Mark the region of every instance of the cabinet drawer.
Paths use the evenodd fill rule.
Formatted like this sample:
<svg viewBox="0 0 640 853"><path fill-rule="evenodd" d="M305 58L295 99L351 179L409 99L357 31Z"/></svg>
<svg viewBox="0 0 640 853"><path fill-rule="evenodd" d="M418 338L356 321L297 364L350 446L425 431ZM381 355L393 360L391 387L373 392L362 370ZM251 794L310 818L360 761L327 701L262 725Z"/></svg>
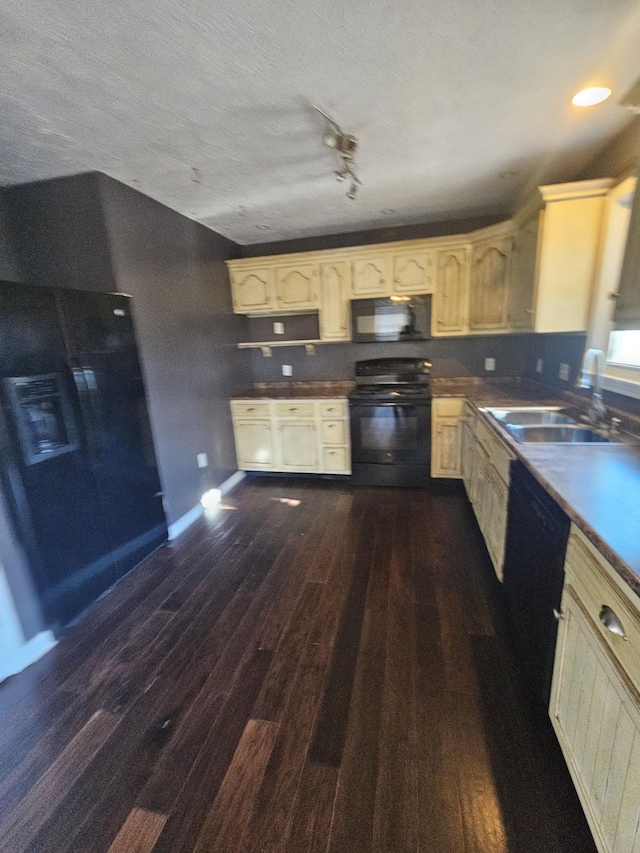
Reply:
<svg viewBox="0 0 640 853"><path fill-rule="evenodd" d="M321 433L322 443L326 445L343 445L347 442L346 435L346 422L343 420L334 421L324 420L321 423Z"/></svg>
<svg viewBox="0 0 640 853"><path fill-rule="evenodd" d="M330 448L328 447L323 449L323 461L325 471L337 473L350 473L350 463L348 451L346 447L342 447Z"/></svg>
<svg viewBox="0 0 640 853"><path fill-rule="evenodd" d="M347 405L346 401L339 400L337 401L324 402L320 404L320 415L324 418L341 418L347 416Z"/></svg>
<svg viewBox="0 0 640 853"><path fill-rule="evenodd" d="M453 417L462 416L465 406L465 402L464 398L434 398L432 402L433 410L436 416L440 417L441 416Z"/></svg>
<svg viewBox="0 0 640 853"><path fill-rule="evenodd" d="M636 689L640 692L640 616L637 609L627 598L610 575L614 571L580 531L574 526L568 543L566 559L567 582L573 587L601 637L617 659L620 665ZM603 608L609 608L617 619L624 632L626 639L608 629L600 617L606 618Z"/></svg>
<svg viewBox="0 0 640 853"><path fill-rule="evenodd" d="M488 454L496 470L504 482L508 485L510 478L510 464L514 457L512 453L502 441L497 437L483 420L479 418L476 425L476 437Z"/></svg>
<svg viewBox="0 0 640 853"><path fill-rule="evenodd" d="M233 413L236 418L262 418L270 416L270 404L266 402L238 401L232 401L232 409Z"/></svg>
<svg viewBox="0 0 640 853"><path fill-rule="evenodd" d="M311 402L305 402L291 401L283 403L276 403L275 408L276 416L281 417L314 418L314 404Z"/></svg>

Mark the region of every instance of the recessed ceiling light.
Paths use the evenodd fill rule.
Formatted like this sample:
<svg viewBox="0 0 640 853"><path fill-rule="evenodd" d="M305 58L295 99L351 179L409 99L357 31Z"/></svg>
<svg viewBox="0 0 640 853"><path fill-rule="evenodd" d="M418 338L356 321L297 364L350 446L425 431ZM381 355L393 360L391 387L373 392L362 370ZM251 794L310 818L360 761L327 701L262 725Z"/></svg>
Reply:
<svg viewBox="0 0 640 853"><path fill-rule="evenodd" d="M572 99L572 104L579 106L591 106L602 102L608 98L611 94L611 89L604 87L590 87L582 90L575 95Z"/></svg>
<svg viewBox="0 0 640 853"><path fill-rule="evenodd" d="M396 212L396 210L392 208L386 208L381 210L381 214L384 215L390 215Z"/></svg>

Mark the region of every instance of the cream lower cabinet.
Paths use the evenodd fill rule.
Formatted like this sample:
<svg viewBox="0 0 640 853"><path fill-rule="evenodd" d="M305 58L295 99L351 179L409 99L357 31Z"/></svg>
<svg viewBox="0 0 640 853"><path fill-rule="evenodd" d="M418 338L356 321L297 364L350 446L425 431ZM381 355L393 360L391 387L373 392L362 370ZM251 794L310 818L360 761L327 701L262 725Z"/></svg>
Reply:
<svg viewBox="0 0 640 853"><path fill-rule="evenodd" d="M239 420L234 420L234 430L238 467L242 470L270 470L274 464L273 441L271 420Z"/></svg>
<svg viewBox="0 0 640 853"><path fill-rule="evenodd" d="M231 401L238 468L247 471L272 471L294 473L314 473L351 474L349 422L347 400L312 400L308 399L276 400L258 400L245 399Z"/></svg>
<svg viewBox="0 0 640 853"><path fill-rule="evenodd" d="M465 403L464 398L433 398L432 403L432 441L431 476L435 478L458 478L462 477L461 464L461 419L463 415Z"/></svg>
<svg viewBox="0 0 640 853"><path fill-rule="evenodd" d="M639 853L640 844L640 636L637 599L633 604L622 590L614 571L574 526L569 541L565 567L566 573L558 635L550 710L551 719L599 851L603 853ZM603 621L622 629L627 639L606 629Z"/></svg>

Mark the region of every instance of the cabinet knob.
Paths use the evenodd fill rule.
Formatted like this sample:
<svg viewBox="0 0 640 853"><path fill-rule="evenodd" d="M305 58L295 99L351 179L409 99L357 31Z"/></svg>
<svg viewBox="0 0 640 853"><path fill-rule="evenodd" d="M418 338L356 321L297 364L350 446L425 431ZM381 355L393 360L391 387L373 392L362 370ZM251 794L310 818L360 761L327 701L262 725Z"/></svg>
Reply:
<svg viewBox="0 0 640 853"><path fill-rule="evenodd" d="M561 621L559 620L564 619L564 614L560 611L556 610L558 609L553 608L553 614L556 621Z"/></svg>
<svg viewBox="0 0 640 853"><path fill-rule="evenodd" d="M527 310L526 308L526 313L530 315L533 315L534 313L534 309L532 308L528 308Z"/></svg>

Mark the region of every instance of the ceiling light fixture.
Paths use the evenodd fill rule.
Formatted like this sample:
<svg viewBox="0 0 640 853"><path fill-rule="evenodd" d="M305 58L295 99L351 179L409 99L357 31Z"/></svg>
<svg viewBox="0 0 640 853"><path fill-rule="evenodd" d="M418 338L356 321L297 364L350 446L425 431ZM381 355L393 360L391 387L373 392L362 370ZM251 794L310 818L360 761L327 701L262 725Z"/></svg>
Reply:
<svg viewBox="0 0 640 853"><path fill-rule="evenodd" d="M578 92L572 99L572 104L579 106L592 106L600 103L607 99L611 94L611 89L607 87L588 87Z"/></svg>
<svg viewBox="0 0 640 853"><path fill-rule="evenodd" d="M314 109L322 115L327 122L323 141L326 146L336 151L342 159L342 167L334 173L338 181L350 180L350 186L346 194L348 198L352 200L356 198L357 188L361 183L355 173L353 166L353 160L358 144L356 137L350 134L345 134L334 120L320 108L314 105Z"/></svg>

